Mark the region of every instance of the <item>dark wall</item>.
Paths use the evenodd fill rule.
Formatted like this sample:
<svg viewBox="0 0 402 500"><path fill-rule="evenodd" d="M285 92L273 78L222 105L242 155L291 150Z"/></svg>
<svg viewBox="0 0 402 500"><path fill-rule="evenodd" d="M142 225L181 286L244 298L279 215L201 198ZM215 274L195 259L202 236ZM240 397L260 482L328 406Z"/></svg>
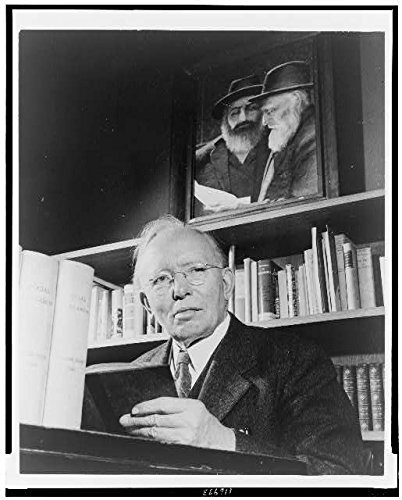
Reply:
<svg viewBox="0 0 402 500"><path fill-rule="evenodd" d="M20 161L19 165L20 199L20 244L25 248L50 253L56 253L133 238L144 223L166 212L183 215L185 181L179 178L179 163L188 162L188 151L181 151L187 140L183 123L188 111L181 101L187 94L180 77L184 70L209 60L225 59L225 53L241 52L252 46L276 44L286 38L283 32L184 32L126 31L21 31L19 53ZM364 189L364 164L359 36L351 34L335 34L333 56L336 124L342 194Z"/></svg>

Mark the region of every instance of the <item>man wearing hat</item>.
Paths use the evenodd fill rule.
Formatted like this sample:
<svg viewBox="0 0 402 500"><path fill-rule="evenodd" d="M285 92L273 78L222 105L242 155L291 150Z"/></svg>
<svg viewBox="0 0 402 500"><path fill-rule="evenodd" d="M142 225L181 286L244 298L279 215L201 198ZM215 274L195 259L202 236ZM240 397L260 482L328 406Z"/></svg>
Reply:
<svg viewBox="0 0 402 500"><path fill-rule="evenodd" d="M263 123L269 130L268 146L271 151L263 176L262 184L257 201L285 199L293 197L302 197L318 193L318 175L316 149L315 114L314 107L311 102L310 91L313 85L310 77L309 66L303 61L290 61L273 68L266 75L260 95L250 99L252 103L260 104L263 115Z"/></svg>
<svg viewBox="0 0 402 500"><path fill-rule="evenodd" d="M258 104L249 102L250 97L258 95L262 89L259 78L255 75L251 75L234 81L230 85L228 93L215 104L212 111L213 118L220 121L222 135L204 145L196 151L196 179L199 184L231 193L239 198L251 196L251 201L256 201L260 190L262 177L269 154L267 139L267 133L262 123L262 115Z"/></svg>

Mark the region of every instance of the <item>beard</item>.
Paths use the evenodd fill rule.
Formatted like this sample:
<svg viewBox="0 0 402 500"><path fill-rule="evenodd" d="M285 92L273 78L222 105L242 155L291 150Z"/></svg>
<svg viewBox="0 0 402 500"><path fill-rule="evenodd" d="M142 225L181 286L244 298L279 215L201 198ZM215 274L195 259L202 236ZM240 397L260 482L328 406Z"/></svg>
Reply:
<svg viewBox="0 0 402 500"><path fill-rule="evenodd" d="M225 141L228 150L235 154L247 153L254 147L255 147L262 137L264 129L261 121L256 122L252 121L248 121L244 122L232 129L228 123L225 116L222 121L221 128L222 137Z"/></svg>
<svg viewBox="0 0 402 500"><path fill-rule="evenodd" d="M268 141L269 148L274 152L279 152L283 150L294 136L300 124L302 111L297 107L293 106L283 117L274 124L269 126L270 130Z"/></svg>

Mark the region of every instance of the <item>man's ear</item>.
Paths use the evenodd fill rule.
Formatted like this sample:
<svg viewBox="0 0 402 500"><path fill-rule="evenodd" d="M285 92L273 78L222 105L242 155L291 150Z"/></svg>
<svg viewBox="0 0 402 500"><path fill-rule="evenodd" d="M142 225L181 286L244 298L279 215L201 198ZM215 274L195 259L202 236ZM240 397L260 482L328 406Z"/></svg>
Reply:
<svg viewBox="0 0 402 500"><path fill-rule="evenodd" d="M139 295L141 303L146 310L151 314L152 314L151 308L147 297L146 294L142 291L140 291Z"/></svg>
<svg viewBox="0 0 402 500"><path fill-rule="evenodd" d="M234 275L231 269L229 268L225 268L222 273L223 277L224 295L226 300L229 300L232 294L234 287Z"/></svg>

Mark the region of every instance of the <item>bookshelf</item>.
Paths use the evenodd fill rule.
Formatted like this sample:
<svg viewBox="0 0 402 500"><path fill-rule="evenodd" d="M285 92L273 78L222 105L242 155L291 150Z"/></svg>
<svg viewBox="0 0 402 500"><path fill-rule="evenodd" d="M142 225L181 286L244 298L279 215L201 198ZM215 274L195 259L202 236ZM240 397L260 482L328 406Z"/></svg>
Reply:
<svg viewBox="0 0 402 500"><path fill-rule="evenodd" d="M38 209L40 223L26 223L27 216L35 213L33 201L24 202L22 232L28 235L27 242L34 242L38 234L43 238L37 250L52 254L61 259L70 259L90 265L95 269L95 282L112 289L130 283L133 271L132 264L133 250L139 241L130 237L144 223L165 212L182 213L184 204L178 195L169 197L179 184L173 163L178 154L170 150L175 147L170 136L180 135L180 125L174 129L170 108L173 88L169 87L164 94L156 87L154 103L151 98L144 99L152 112L131 114L143 117L154 116L153 110L169 118L169 124L160 121L160 129L154 131L152 140L148 138L151 122L141 128L147 134L144 139L141 135L136 142L144 145L144 151L120 146L134 143L131 132L136 126L127 127L127 138L117 143L110 141L111 154L104 158L115 157L115 151L130 151L131 157L120 156L111 173L110 162L99 163L99 159L92 160L94 167L86 172L83 167L79 174L85 182L78 186L75 178L65 207L61 219L58 197L54 197L57 208L47 198ZM232 245L236 245L236 261L240 263L245 256L253 258L279 257L300 252L311 245L311 227L324 227L326 223L337 233L347 233L356 245L383 242L385 235L385 193L382 188L347 194L349 187L344 179L343 186L345 195L327 199L301 200L297 202L267 205L253 205L243 211L226 212L220 216L204 216L189 222L190 226L212 234L226 250ZM254 323L266 329L267 336L274 327L284 332L290 329L319 342L330 356L384 353L385 345L384 331L385 315L384 306ZM145 335L134 339L88 346L87 364L115 361L130 361L167 339L159 335ZM358 102L358 99L342 99L339 93L347 90L347 86L338 85L337 96L338 150L339 164L357 166L348 175L365 170L352 154L358 149L357 141L351 139L347 129L342 131L345 116L349 116L350 110L340 111L343 103ZM32 168L31 157L22 146L22 181L28 183L32 180L25 172L50 171L47 165ZM362 438L368 443L383 444L384 432L367 431ZM69 170L62 164L54 168L54 178L44 190L51 192L60 184L60 170ZM336 69L340 83L350 70L342 59ZM24 122L22 140L23 146L32 131L28 122ZM155 155L165 148L172 164ZM146 89L153 75L147 73L141 81ZM69 235L65 228L70 225L75 228ZM84 203L73 204L73 195ZM104 193L102 182L111 188ZM136 81L131 71L126 78ZM79 135L85 138L88 134L80 130ZM94 186L87 196L87 185ZM40 182L41 176L36 174L35 182ZM38 183L37 192L41 193L43 188ZM368 189L380 186L380 182L372 185ZM68 158L67 153L56 157ZM125 106L129 99L121 99ZM132 61L131 46L128 56ZM65 253L64 248L75 249ZM166 81L158 76L157 81ZM146 190L147 184L153 188Z"/></svg>

